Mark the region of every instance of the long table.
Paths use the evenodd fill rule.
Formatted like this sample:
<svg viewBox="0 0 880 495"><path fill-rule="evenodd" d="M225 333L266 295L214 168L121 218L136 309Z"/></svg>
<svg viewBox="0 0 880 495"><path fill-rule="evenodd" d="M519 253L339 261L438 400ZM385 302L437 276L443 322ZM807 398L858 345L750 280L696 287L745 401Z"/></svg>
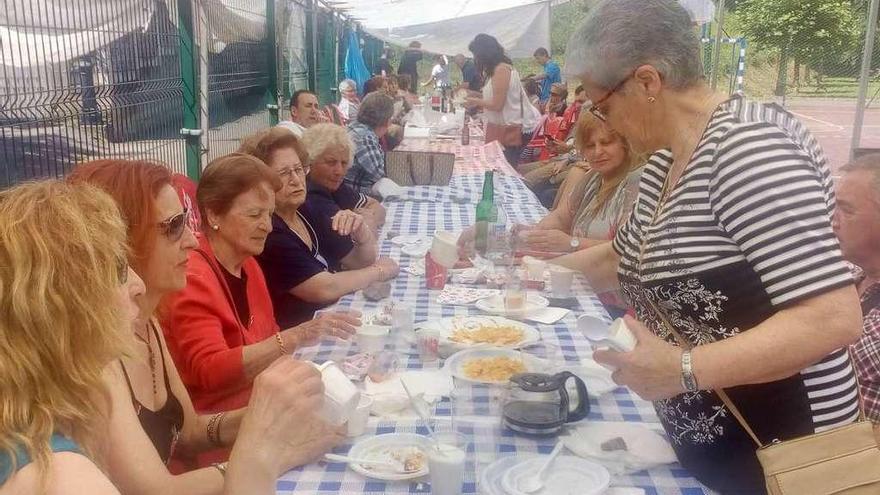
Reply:
<svg viewBox="0 0 880 495"><path fill-rule="evenodd" d="M482 182L482 172L490 168L502 172L496 187L510 222L535 223L547 213L519 178L493 160L481 162L470 158L481 154L472 150L483 147L478 143L467 147L423 140L427 142L405 143L408 149L426 149L449 146L460 154L457 164L467 162L467 167L458 167L449 187L411 187L403 197L386 203L387 221L380 235L380 254L396 259L404 267L413 262L388 240L390 234L431 234L436 230L460 230L472 224ZM479 476L488 465L500 457L521 454L546 454L552 450L557 439L520 436L503 428L497 415L498 389L484 386L468 386L456 383L454 399L445 399L436 406L435 415L440 429L446 424L471 438L472 447L468 453L468 469L462 494L480 494ZM277 481L278 494L304 493L321 494L430 493L430 485L425 480L389 482L367 479L341 463L320 462L308 465L285 474ZM581 308L552 325L535 324L543 340L559 348L566 365L591 359L591 348L588 342L576 329L576 316L587 314L609 321L608 314L583 279L577 278L573 290ZM436 301L437 291L429 291L425 286L425 279L402 270L393 282L391 300L413 307L416 322L445 317L481 314L475 307L444 305ZM612 486L641 488L649 495L699 495L712 493L677 464L613 478ZM646 423L658 427L658 420L651 404L640 399L624 387L598 398L591 398L590 421L626 421ZM336 340L325 340L309 351L308 358L320 362L331 360L339 362L358 351L353 343ZM373 416L368 425L366 436L395 432L427 433L414 418L383 420ZM342 298L334 308L370 312L388 301L370 302L359 292ZM402 369L419 369L424 367L413 347L399 339L394 341ZM357 439L351 439L333 452L345 454Z"/></svg>

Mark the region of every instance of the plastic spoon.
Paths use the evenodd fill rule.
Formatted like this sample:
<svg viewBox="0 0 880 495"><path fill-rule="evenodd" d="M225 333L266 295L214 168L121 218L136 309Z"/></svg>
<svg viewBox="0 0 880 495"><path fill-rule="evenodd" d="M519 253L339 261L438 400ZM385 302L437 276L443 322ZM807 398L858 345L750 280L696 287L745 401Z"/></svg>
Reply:
<svg viewBox="0 0 880 495"><path fill-rule="evenodd" d="M428 432L429 436L434 443L436 448L439 450L441 445L434 432L430 424L428 415L423 411L421 407L417 402L405 383L405 382L401 377L400 381L410 401L412 407L424 424Z"/></svg>
<svg viewBox="0 0 880 495"><path fill-rule="evenodd" d="M534 493L541 489L544 485L543 478L546 471L561 451L564 445L562 441L559 441L554 448L549 457L535 475L525 478L518 488L525 493Z"/></svg>

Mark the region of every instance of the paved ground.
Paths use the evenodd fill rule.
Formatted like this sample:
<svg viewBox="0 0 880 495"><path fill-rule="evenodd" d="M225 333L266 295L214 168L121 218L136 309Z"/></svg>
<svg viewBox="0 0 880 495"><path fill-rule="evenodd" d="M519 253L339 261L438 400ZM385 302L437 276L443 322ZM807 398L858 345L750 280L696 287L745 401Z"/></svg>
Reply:
<svg viewBox="0 0 880 495"><path fill-rule="evenodd" d="M807 126L820 142L829 158L832 168L836 169L848 162L855 116L856 104L855 99L843 100L789 100L786 104L786 108L797 116ZM880 148L880 102L874 102L873 108L866 109L862 131L860 148Z"/></svg>

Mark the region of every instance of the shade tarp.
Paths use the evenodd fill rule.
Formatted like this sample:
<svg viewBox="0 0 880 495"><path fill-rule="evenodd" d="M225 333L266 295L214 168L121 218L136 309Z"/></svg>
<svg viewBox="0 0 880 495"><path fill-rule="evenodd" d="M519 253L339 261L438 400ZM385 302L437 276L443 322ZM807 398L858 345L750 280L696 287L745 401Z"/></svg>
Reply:
<svg viewBox="0 0 880 495"><path fill-rule="evenodd" d="M550 2L536 2L532 0L483 0L479 1L459 0L395 0L348 0L345 5L351 8L350 13L360 21L369 33L390 43L404 46L413 41L419 41L425 51L452 55L458 53L468 54L467 46L477 33L486 33L496 37L511 57L530 57L537 47L550 48Z"/></svg>

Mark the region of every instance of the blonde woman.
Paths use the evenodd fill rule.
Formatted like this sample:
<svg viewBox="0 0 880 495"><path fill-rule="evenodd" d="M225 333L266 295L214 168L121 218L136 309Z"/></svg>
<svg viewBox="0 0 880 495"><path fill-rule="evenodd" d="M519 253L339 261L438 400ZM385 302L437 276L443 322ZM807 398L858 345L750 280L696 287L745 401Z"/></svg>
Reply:
<svg viewBox="0 0 880 495"><path fill-rule="evenodd" d="M112 409L104 384L110 367L135 346L129 329L138 318L137 302L144 294L144 283L127 264L126 227L113 200L95 187L50 181L23 185L0 193L0 417L0 494L32 493L110 495L120 493L106 475L110 453L102 447ZM311 450L305 435L289 436L302 424L311 422L322 405L323 391L319 375L311 366L288 358L278 360L256 378L248 414L243 417L222 490L226 494L273 494L277 477L292 467L308 462ZM159 487L147 485L125 489L125 493L171 493Z"/></svg>

